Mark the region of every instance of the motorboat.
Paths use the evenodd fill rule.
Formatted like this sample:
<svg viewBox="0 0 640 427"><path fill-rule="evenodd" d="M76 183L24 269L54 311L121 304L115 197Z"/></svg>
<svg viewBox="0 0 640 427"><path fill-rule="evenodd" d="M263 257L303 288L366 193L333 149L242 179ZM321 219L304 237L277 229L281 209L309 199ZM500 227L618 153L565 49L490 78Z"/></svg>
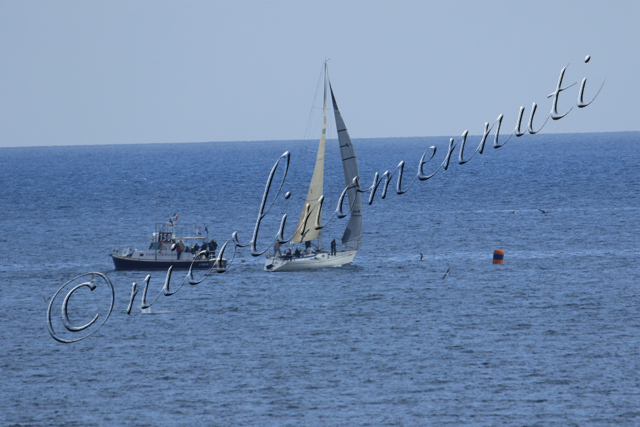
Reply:
<svg viewBox="0 0 640 427"><path fill-rule="evenodd" d="M149 248L141 250L125 247L121 249L114 249L110 255L113 261L116 270L165 270L171 267L175 269L207 269L222 270L226 269L227 259L216 260L216 254L217 244L214 239L208 241L202 236L185 237L177 235L174 222L170 221L161 225L159 229L151 235Z"/></svg>

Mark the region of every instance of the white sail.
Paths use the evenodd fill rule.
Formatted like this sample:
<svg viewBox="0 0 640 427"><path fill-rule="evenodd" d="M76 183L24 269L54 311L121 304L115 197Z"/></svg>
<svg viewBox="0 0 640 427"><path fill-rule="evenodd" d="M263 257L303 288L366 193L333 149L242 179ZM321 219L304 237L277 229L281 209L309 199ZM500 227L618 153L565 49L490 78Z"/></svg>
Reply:
<svg viewBox="0 0 640 427"><path fill-rule="evenodd" d="M316 216L321 220L321 207L318 202L323 193L324 165L325 150L326 130L326 63L325 66L325 78L323 108L323 122L321 136L318 149L315 166L308 192L294 236L292 240L295 242L303 242L312 240L317 238L319 239L321 235L321 230L315 230Z"/></svg>
<svg viewBox="0 0 640 427"><path fill-rule="evenodd" d="M354 149L343 119L337 105L330 83L329 83L334 111L335 119L338 135L345 179L345 187L351 186L355 177L359 177L359 173L357 161ZM362 236L362 209L361 194L353 187L348 190L349 205L351 209L351 216L341 240L342 244L357 250L359 249Z"/></svg>

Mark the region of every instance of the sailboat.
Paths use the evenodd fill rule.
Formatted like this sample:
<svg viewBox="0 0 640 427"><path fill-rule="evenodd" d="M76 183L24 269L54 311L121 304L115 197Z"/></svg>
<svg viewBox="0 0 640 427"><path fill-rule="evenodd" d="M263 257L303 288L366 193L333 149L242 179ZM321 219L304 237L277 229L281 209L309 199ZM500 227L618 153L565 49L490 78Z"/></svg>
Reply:
<svg viewBox="0 0 640 427"><path fill-rule="evenodd" d="M323 123L314 170L300 218L292 242L297 243L305 243L305 251L284 254L276 250L272 255L268 253L264 266L265 271L295 271L328 267L337 267L351 263L360 247L362 235L362 208L361 195L357 187L353 185L355 178L359 177L359 173L356 155L350 137L339 109L328 77L326 61L324 62L324 72ZM322 236L322 230L315 227L316 222L321 223L321 207L320 198L323 194L326 127L327 91L330 93L337 131L348 198L350 210L350 216L347 226L341 239L341 244L346 246L346 250L337 250L335 242L331 242L331 251L321 250ZM318 239L317 250L312 249L311 241Z"/></svg>

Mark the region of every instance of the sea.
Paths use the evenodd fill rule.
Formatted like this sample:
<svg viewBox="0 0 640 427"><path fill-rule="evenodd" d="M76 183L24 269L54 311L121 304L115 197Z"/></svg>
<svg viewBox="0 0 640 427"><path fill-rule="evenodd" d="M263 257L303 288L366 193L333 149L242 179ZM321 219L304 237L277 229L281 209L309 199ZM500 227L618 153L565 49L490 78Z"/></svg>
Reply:
<svg viewBox="0 0 640 427"><path fill-rule="evenodd" d="M458 143L446 171L442 165L449 141L448 137L355 139L363 201L362 245L351 265L300 272L267 272L262 269L285 214L284 238L289 238L301 213L315 159L316 141L230 142L0 148L0 243L4 250L0 267L0 426L640 426L640 132L524 135L495 150L491 136L482 153L474 154L481 137L467 137L463 164L458 164ZM116 271L109 255L124 248L146 248L157 225L171 220L187 235L216 240L230 264L226 273L194 271L190 283L187 271L148 271ZM328 249L332 238L339 242L348 219L335 213L345 183L336 141L327 144L321 247ZM384 179L369 204L374 175L393 174L383 200ZM492 263L496 249L504 250L503 264ZM255 240L255 257L248 245Z"/></svg>

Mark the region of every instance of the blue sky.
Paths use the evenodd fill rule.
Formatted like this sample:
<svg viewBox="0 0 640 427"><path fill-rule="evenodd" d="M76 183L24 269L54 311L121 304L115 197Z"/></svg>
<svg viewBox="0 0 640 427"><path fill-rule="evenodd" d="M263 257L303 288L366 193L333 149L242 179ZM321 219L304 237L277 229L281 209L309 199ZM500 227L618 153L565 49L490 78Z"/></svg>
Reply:
<svg viewBox="0 0 640 427"><path fill-rule="evenodd" d="M563 112L575 104L581 79L588 77L585 98L591 98L606 77L605 87L593 104L547 124L542 133L640 131L636 101L640 97L638 53L640 2L552 1L521 2L503 1L268 1L199 1L179 2L157 1L1 1L0 10L0 146L21 146L302 139L322 63L328 57L332 84L352 138L423 136L457 137L467 128L471 134L481 134L485 123L504 113L503 132L514 127L519 107L526 107L525 121L533 101L539 105L537 116L543 118L552 107L547 95L554 91L561 68L570 63L563 81L578 84L560 95L559 110Z"/></svg>

